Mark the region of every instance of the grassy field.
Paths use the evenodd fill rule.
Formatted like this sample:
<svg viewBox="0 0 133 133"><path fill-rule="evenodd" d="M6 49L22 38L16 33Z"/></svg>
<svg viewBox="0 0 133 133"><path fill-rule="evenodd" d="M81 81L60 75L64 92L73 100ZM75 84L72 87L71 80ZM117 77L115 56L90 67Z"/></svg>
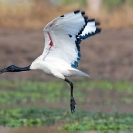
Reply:
<svg viewBox="0 0 133 133"><path fill-rule="evenodd" d="M15 81L0 81L1 90L0 91L0 101L1 107L6 108L8 108L8 105L15 106L15 105L24 104L29 104L36 102L52 103L69 102L69 97L70 93L69 86L66 84L62 82L48 82L44 83L42 82L22 81L23 82ZM92 102L93 98L91 95L95 95L93 94L94 92L96 97L98 95L102 98L104 95L103 104L111 104L113 103L113 99L109 99L113 96L116 98L118 98L117 102L131 104L133 103L133 97L132 99L133 91L133 83L131 82L118 82L98 81L89 81L91 82L85 81L75 81L75 93L74 93L76 98L77 96L77 101L80 103L88 102ZM95 99L98 100L100 99Z"/></svg>
<svg viewBox="0 0 133 133"><path fill-rule="evenodd" d="M0 94L0 125L8 127L23 127L25 126L36 127L45 125L46 126L54 125L59 123L63 123L59 130L72 131L72 132L77 131L89 131L93 130L102 132L113 131L133 131L133 113L131 110L127 112L123 112L118 108L119 104L124 106L122 108L126 107L126 105L132 106L133 104L133 82L123 82L95 81L74 81L75 86L74 93L77 105L76 106L76 112L72 115L69 109L69 96L70 94L69 87L66 83L57 81L58 82L45 82L47 83L42 82L24 81L7 81L3 80L5 81L0 81L0 87L1 85ZM108 106L115 110L106 111L106 110L102 111L98 110L99 106L99 105L103 108ZM88 106L92 107L92 104L96 106L95 110L88 109Z"/></svg>
<svg viewBox="0 0 133 133"><path fill-rule="evenodd" d="M133 113L128 114L124 113L122 114L116 113L112 114L97 112L93 113L91 112L89 113L86 111L81 110L72 115L70 112L63 110L59 109L55 109L51 110L46 108L35 108L31 107L33 108L18 109L2 110L0 110L1 119L0 120L0 125L5 126L18 128L19 127L27 126L32 127L46 126L50 126L59 123L65 123L61 125L63 126L62 127L58 127L62 130L74 132L77 131L90 131L92 130L105 132L110 131L133 131Z"/></svg>

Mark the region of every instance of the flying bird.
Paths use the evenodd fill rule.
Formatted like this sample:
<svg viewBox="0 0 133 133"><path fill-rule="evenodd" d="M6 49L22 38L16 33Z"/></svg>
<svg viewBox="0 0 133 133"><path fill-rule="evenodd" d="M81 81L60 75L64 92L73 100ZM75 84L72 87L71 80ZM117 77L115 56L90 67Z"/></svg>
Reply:
<svg viewBox="0 0 133 133"><path fill-rule="evenodd" d="M48 74L51 74L58 78L62 79L68 83L69 83L70 87L70 108L72 113L75 112L75 105L76 103L73 94L73 83L66 77L71 76L83 76L90 77L89 75L77 69L81 56L80 49L80 45L81 41L91 36L101 32L101 28L99 28L95 26L100 24L93 19L89 19L85 16L85 12L83 12L79 10L66 14L58 17L53 20L46 25L44 29L45 42L45 46L42 54L29 65L30 66L24 67L20 67L13 65L11 65L7 67L0 70L0 73L9 72L19 72L23 71L36 70L36 69L41 70Z"/></svg>

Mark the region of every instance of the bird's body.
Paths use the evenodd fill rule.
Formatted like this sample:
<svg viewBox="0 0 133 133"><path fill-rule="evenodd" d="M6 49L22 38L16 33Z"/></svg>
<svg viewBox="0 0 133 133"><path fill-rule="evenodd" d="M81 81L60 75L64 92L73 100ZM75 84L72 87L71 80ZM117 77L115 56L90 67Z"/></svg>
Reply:
<svg viewBox="0 0 133 133"><path fill-rule="evenodd" d="M44 60L43 61L43 57L42 55L40 56L34 61L32 63L30 67L31 70L37 70L35 69L41 70L48 74L51 74L59 78L64 79L66 78L64 77L73 76L85 76L89 77L90 76L82 72L75 68L74 68L68 63L62 59L56 58L47 58Z"/></svg>
<svg viewBox="0 0 133 133"><path fill-rule="evenodd" d="M80 44L82 40L87 38L98 33L100 33L101 29L96 27L99 23L96 23L94 19L89 19L85 16L85 12L78 11L74 11L74 12L69 13L56 18L46 25L44 29L45 42L45 46L42 54L29 65L29 66L22 68L12 65L6 68L0 70L1 73L6 72L16 72L34 70L41 70L45 72L46 73L54 75L54 76L62 79L69 83L71 88L71 102L70 100L71 111L74 112L75 106L75 101L73 97L73 83L66 78L66 77L71 76L84 76L89 77L89 75L77 69L81 56L80 49Z"/></svg>

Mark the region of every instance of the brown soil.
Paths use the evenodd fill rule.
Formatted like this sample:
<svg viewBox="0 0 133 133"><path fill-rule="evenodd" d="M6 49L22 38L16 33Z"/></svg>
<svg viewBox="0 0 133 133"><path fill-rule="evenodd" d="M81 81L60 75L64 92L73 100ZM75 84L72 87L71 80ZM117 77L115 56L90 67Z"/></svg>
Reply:
<svg viewBox="0 0 133 133"><path fill-rule="evenodd" d="M0 133L68 133L68 132L60 130L59 131L59 127L61 127L61 124L56 125L48 127L43 126L45 127L35 127L37 128L33 127L35 128L31 127L33 128L29 127L25 127L17 129L12 129L1 127L0 128ZM83 131L85 132L79 131L75 132L76 133L99 133L96 131L89 131L87 132ZM132 133L130 132L126 131L128 132L120 131L118 132L121 133Z"/></svg>
<svg viewBox="0 0 133 133"><path fill-rule="evenodd" d="M35 127L37 128L34 127L30 128L32 127L27 127L11 129L3 127L0 127L0 133L68 133L68 132L60 130L59 131L59 127L62 125L53 125L55 126L45 127L46 126L42 127ZM86 131L82 132L84 131L78 131L74 133L99 133L96 131L90 131L84 132ZM121 133L132 133L130 132L126 131L128 132L120 131L118 132Z"/></svg>
<svg viewBox="0 0 133 133"><path fill-rule="evenodd" d="M132 80L133 78L133 72L132 74L133 66L133 29L121 29L117 30L104 30L98 35L89 38L83 41L81 45L82 58L79 64L79 69L89 74L90 75L92 80ZM42 29L38 30L14 30L0 29L0 68L3 68L8 66L12 64L23 67L28 65L36 58L42 53L44 45L44 37ZM8 79L15 80L13 79L21 80L25 80L29 79L36 80L48 80L57 79L52 76L50 76L40 71L30 71L32 72L14 73L7 73L0 75L0 79Z"/></svg>

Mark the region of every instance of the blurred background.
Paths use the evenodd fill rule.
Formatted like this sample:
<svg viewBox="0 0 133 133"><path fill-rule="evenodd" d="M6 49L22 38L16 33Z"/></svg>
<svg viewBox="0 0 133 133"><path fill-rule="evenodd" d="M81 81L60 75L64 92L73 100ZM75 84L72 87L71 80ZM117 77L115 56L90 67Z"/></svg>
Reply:
<svg viewBox="0 0 133 133"><path fill-rule="evenodd" d="M83 42L82 53L82 58L78 68L86 72L90 75L92 79L97 80L133 80L132 66L133 67L132 37L133 33L133 18L132 20L133 12L133 4L132 0L77 0L38 0L0 0L0 44L1 48L0 50L1 62L0 67L2 68L11 64L15 64L19 66L23 66L28 65L37 57L42 53L44 45L44 40L43 29L47 23L56 17L74 10L80 9L86 12L86 15L90 18L94 18L101 23L102 33L96 36L91 37ZM41 80L56 79L43 73L33 72L25 72L20 74L4 74L0 77L3 79L30 79Z"/></svg>
<svg viewBox="0 0 133 133"><path fill-rule="evenodd" d="M132 126L133 121L130 121L133 115L129 117L133 110L133 53L133 0L0 0L0 68L6 67L12 64L22 67L27 66L37 57L42 53L44 46L44 38L43 29L47 23L56 17L75 10L79 9L86 12L86 14L90 19L94 18L101 23L102 33L84 40L81 45L82 58L79 64L79 69L87 73L91 76L91 79L87 79L82 77L74 77L70 78L74 84L74 91L76 102L76 109L81 111L83 110L87 111L84 116L80 115L83 118L88 122L89 114L96 112L107 113L127 113L125 120L128 116L129 121L125 127ZM63 81L40 71L29 71L31 72L13 73L5 73L0 76L0 126L0 133L35 132L62 132L71 131L70 126L64 127L64 131L57 129L65 123L72 124L72 119L77 123L73 127L73 131L83 131L77 126L81 125L79 123L84 121L76 117L69 114L69 86ZM54 109L60 109L58 118L54 119L54 115L57 116L57 114L53 114L54 124L48 128L42 126L42 117L30 115L34 112L41 110L38 114L46 116L46 111L48 116L56 110ZM103 132L103 127L107 125L107 121L102 126L93 128L92 127L86 129L89 133L92 129L94 133L99 129ZM23 114L21 109L17 112L15 109L19 108L23 108L28 115L23 115L23 120L22 121L17 113L20 111ZM94 114L94 118L102 120L105 117L98 114ZM26 126L34 126L36 123L42 127L36 128L29 128ZM124 126L113 128L120 130L120 132L125 130ZM11 129L7 127L18 127L22 127L18 129ZM49 116L45 121L51 120ZM19 117L20 121L15 122ZM45 110L47 107L51 111ZM3 110L8 112L1 113ZM36 117L39 120L34 121ZM114 124L120 126L117 122ZM66 118L63 122L64 115ZM56 119L61 121L56 122ZM2 126L6 126L6 129ZM127 128L127 131L131 128Z"/></svg>

